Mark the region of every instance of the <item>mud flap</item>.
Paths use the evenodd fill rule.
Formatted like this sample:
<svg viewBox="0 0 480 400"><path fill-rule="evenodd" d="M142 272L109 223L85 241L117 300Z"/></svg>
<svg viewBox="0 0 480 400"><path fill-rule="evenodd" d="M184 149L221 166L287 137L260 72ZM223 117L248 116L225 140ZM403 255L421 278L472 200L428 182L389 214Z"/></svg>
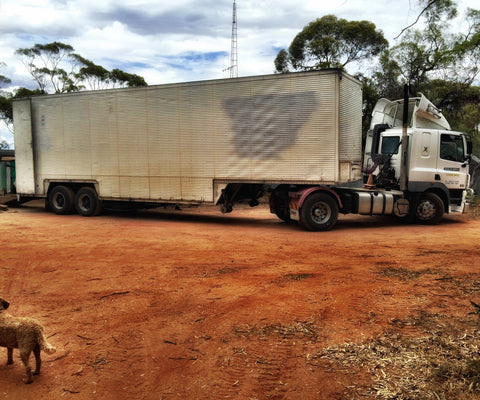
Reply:
<svg viewBox="0 0 480 400"><path fill-rule="evenodd" d="M289 203L290 215L290 219L296 221L300 221L300 216L299 211L300 207L301 193L291 192L289 192L289 196L290 200Z"/></svg>

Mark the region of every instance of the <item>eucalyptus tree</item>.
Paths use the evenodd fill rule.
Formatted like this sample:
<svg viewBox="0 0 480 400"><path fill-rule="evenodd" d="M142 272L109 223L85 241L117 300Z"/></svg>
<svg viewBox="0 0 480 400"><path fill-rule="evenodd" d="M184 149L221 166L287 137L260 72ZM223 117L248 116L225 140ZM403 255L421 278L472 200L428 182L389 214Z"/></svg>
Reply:
<svg viewBox="0 0 480 400"><path fill-rule="evenodd" d="M470 85L478 78L480 71L480 11L472 9L463 10L462 17L464 29L452 32L449 28L452 20L459 15L456 4L451 0L420 0L425 7L421 14L424 18L422 29L412 29L413 24L403 30L398 44L389 49L380 56L380 66L373 75L381 95L388 96L395 86L401 87L405 83L410 83L413 92L425 90L432 80L445 80Z"/></svg>
<svg viewBox="0 0 480 400"><path fill-rule="evenodd" d="M12 95L9 91L1 89L2 87L11 83L11 80L5 76L0 74L0 119L6 124L7 128L11 129L12 116L11 109L11 99ZM7 65L0 61L0 67Z"/></svg>
<svg viewBox="0 0 480 400"><path fill-rule="evenodd" d="M369 59L379 54L388 47L388 43L383 34L371 21L348 21L344 19L340 19L333 15L328 15L310 22L303 30L296 35L288 49L281 49L274 61L276 72L283 73L291 71L304 71L329 68L338 68L345 69L348 64Z"/></svg>
<svg viewBox="0 0 480 400"><path fill-rule="evenodd" d="M37 84L42 93L47 93L51 90L56 93L59 93L73 90L76 86L74 81L72 80L74 65L71 61L71 56L74 50L72 46L59 42L53 42L46 44L36 44L30 48L20 48L15 53L21 60L29 73Z"/></svg>
<svg viewBox="0 0 480 400"><path fill-rule="evenodd" d="M74 48L70 45L59 42L53 42L46 44L36 44L30 48L20 48L15 53L20 58L42 93L61 93L89 89L98 89L129 86L146 86L147 84L141 76L125 72L119 69L109 70L73 52Z"/></svg>

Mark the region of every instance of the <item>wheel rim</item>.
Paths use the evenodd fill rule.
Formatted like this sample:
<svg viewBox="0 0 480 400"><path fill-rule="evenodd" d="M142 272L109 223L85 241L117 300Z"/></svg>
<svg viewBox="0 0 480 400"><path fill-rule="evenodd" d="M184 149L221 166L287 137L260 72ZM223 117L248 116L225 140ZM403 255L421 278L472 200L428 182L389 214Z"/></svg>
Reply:
<svg viewBox="0 0 480 400"><path fill-rule="evenodd" d="M66 201L64 196L62 194L58 193L54 198L54 204L55 208L59 209L63 209L65 206Z"/></svg>
<svg viewBox="0 0 480 400"><path fill-rule="evenodd" d="M79 199L78 204L80 209L84 212L86 212L90 210L91 208L91 201L88 195L82 195Z"/></svg>
<svg viewBox="0 0 480 400"><path fill-rule="evenodd" d="M434 203L428 200L422 200L418 206L417 209L417 214L418 218L422 220L427 221L434 217L436 213L436 208Z"/></svg>
<svg viewBox="0 0 480 400"><path fill-rule="evenodd" d="M329 220L331 216L332 212L330 206L326 203L322 201L321 201L314 204L311 210L311 214L312 220L313 221L318 224L322 224Z"/></svg>

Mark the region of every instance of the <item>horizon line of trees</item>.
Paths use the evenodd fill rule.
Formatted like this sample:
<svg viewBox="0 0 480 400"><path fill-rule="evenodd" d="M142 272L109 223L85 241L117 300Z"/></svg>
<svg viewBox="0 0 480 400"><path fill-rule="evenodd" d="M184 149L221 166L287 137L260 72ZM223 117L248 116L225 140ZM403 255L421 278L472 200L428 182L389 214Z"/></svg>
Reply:
<svg viewBox="0 0 480 400"><path fill-rule="evenodd" d="M55 93L63 93L87 90L96 90L109 88L147 86L146 82L143 77L117 69L108 70L102 66L98 65L76 53L71 45L56 41L48 44L37 44L29 48L21 48L15 51L15 55L20 59L38 88L32 89L21 87L12 92L0 89L0 119L3 120L9 130L13 132L12 100L19 97ZM11 84L11 79L0 74L0 87ZM9 147L7 141L0 141L0 149ZM6 65L0 61L0 67Z"/></svg>

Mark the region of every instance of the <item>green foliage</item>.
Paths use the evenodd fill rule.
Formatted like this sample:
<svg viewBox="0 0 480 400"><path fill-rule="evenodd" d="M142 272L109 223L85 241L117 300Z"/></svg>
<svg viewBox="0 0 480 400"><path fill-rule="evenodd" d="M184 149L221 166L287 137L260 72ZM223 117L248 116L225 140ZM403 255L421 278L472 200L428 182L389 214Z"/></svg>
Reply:
<svg viewBox="0 0 480 400"><path fill-rule="evenodd" d="M284 73L291 70L302 71L330 68L339 68L344 69L346 65L356 61L366 60L386 49L388 44L381 31L377 31L375 25L368 21L348 21L344 19L339 19L333 15L327 15L308 24L293 40L288 50L283 49L279 52L275 61L276 72Z"/></svg>
<svg viewBox="0 0 480 400"><path fill-rule="evenodd" d="M394 99L401 98L403 94L403 86L406 82L401 77L402 75L400 67L397 61L393 59L389 50L387 50L380 55L379 60L380 67L372 74L372 85L377 92L377 97L384 97L390 99Z"/></svg>
<svg viewBox="0 0 480 400"><path fill-rule="evenodd" d="M81 85L76 85L79 90L87 87L94 90L107 88L107 87L111 86L110 77L110 72L102 66L94 64L93 62L77 54L72 54L71 57L76 62L79 67L78 71L75 75L76 80L84 83Z"/></svg>
<svg viewBox="0 0 480 400"><path fill-rule="evenodd" d="M12 110L12 98L45 94L51 92L60 93L76 91L87 89L101 89L117 87L123 87L146 86L147 84L141 76L125 72L119 69L114 69L110 71L75 53L72 46L59 42L54 42L46 44L36 44L30 48L20 48L14 53L21 59L27 70L38 85L38 89L32 90L21 88L12 93L5 91L0 91L0 119L12 130L13 119ZM9 84L12 80L0 74L0 84ZM0 62L0 66L5 65Z"/></svg>
<svg viewBox="0 0 480 400"><path fill-rule="evenodd" d="M420 0L419 3L425 5L424 11L426 20L428 25L441 23L444 20L450 20L456 17L458 13L455 1L451 0Z"/></svg>
<svg viewBox="0 0 480 400"><path fill-rule="evenodd" d="M36 43L32 48L18 49L15 54L20 58L30 74L36 82L41 93L48 93L52 91L56 93L60 93L76 91L86 89L102 89L115 87L134 86L147 86L146 82L142 77L116 69L110 71L75 53L72 46L59 42L55 42L44 45Z"/></svg>
<svg viewBox="0 0 480 400"><path fill-rule="evenodd" d="M474 153L480 154L480 135L478 130L480 121L480 88L472 85L480 74L480 10L467 9L464 13L465 31L452 33L448 31L449 21L457 15L456 4L450 0L442 0L430 1L424 0L419 3L424 4L425 28L421 30L407 30L399 44L383 52L379 58L379 66L373 74L370 83L370 89L377 92L377 98L382 97L393 99L402 98L402 86L408 82L412 96L422 92L442 110L453 129L464 131L472 136L474 144Z"/></svg>
<svg viewBox="0 0 480 400"><path fill-rule="evenodd" d="M0 75L0 84L7 84L11 83L11 80L8 78L2 75Z"/></svg>
<svg viewBox="0 0 480 400"><path fill-rule="evenodd" d="M7 77L0 74L0 87L5 84L10 84L11 82L11 80ZM5 63L1 62L0 63L0 67L5 66Z"/></svg>
<svg viewBox="0 0 480 400"><path fill-rule="evenodd" d="M380 67L374 74L374 79L380 95L386 97L393 92L395 84L400 87L407 82L414 93L427 87L432 79L439 79L472 84L480 72L480 11L469 9L465 11L464 20L468 26L465 32L448 32L449 21L457 15L457 10L454 2L450 0L442 0L428 1L424 0L419 3L427 4L424 10L425 22L425 28L421 30L407 30L400 43L382 54L379 59Z"/></svg>
<svg viewBox="0 0 480 400"><path fill-rule="evenodd" d="M20 48L15 53L22 61L26 68L38 85L42 93L47 93L50 85L55 93L67 92L67 88L71 87L72 83L68 73L61 67L63 62L67 59L74 50L72 46L58 42L54 42L44 45L40 44L36 44L31 48ZM35 64L40 62L40 65Z"/></svg>
<svg viewBox="0 0 480 400"><path fill-rule="evenodd" d="M81 66L78 72L75 76L79 82L87 83L90 89L102 89L110 87L125 86L129 87L140 86L148 86L143 77L125 72L119 69L114 69L110 71L99 65L94 64L92 61L84 58L77 54L72 54L72 58Z"/></svg>
<svg viewBox="0 0 480 400"><path fill-rule="evenodd" d="M407 34L405 40L398 45L392 48L390 52L390 67L392 60L397 67L397 71L404 81L409 83L414 91L429 81L429 73L434 72L440 72L447 69L452 64L455 59L455 54L453 50L451 41L444 37L438 27L436 26L426 31L415 31Z"/></svg>
<svg viewBox="0 0 480 400"><path fill-rule="evenodd" d="M130 74L125 72L118 69L113 69L110 74L110 78L114 83L118 83L123 84L129 87L143 86L147 85L144 79L140 76L134 74Z"/></svg>
<svg viewBox="0 0 480 400"><path fill-rule="evenodd" d="M288 67L289 63L289 54L285 49L281 49L274 61L275 67L275 72L280 73L288 73L289 71Z"/></svg>
<svg viewBox="0 0 480 400"><path fill-rule="evenodd" d="M4 120L7 125L12 121L12 108L11 102L12 104L11 95L10 97L8 93L2 92L4 93L0 93L0 120Z"/></svg>
<svg viewBox="0 0 480 400"><path fill-rule="evenodd" d="M11 100L11 95L8 91L0 90L0 120L5 122L8 128L10 122L12 121ZM11 83L11 80L5 76L0 75L0 88L3 84L7 84ZM4 66L4 63L0 62L0 67ZM1 143L0 144L0 148L2 148Z"/></svg>
<svg viewBox="0 0 480 400"><path fill-rule="evenodd" d="M363 91L362 126L362 130L364 138L370 126L372 112L375 105L378 99L378 94L376 89L373 83L372 79L358 73L355 77L361 81L363 85Z"/></svg>
<svg viewBox="0 0 480 400"><path fill-rule="evenodd" d="M467 9L465 17L468 27L466 33L459 33L455 36L454 51L456 58L452 68L453 72L451 79L458 81L463 81L472 84L480 72L480 10Z"/></svg>
<svg viewBox="0 0 480 400"><path fill-rule="evenodd" d="M0 90L0 120L3 120L9 130L13 132L12 126L13 122L12 101L14 98L18 98L31 96L43 94L41 89L31 90L24 88L18 88L13 94L5 91L1 92Z"/></svg>

